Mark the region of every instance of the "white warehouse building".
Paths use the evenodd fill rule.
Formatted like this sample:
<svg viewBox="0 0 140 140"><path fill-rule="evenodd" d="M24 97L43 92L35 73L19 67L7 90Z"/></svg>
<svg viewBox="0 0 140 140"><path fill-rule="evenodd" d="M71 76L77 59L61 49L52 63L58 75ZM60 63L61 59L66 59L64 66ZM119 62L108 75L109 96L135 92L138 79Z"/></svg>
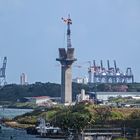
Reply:
<svg viewBox="0 0 140 140"><path fill-rule="evenodd" d="M91 94L95 96L98 100L105 100L103 101L108 100L109 97L119 97L117 96L126 97L130 97L134 98L140 96L140 92L89 92L89 94Z"/></svg>

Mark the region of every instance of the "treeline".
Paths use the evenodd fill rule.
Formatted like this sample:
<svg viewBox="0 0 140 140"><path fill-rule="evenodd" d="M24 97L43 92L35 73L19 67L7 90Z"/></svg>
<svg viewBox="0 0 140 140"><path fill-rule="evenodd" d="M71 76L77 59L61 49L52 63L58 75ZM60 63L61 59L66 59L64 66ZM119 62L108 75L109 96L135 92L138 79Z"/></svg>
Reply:
<svg viewBox="0 0 140 140"><path fill-rule="evenodd" d="M0 92L0 101L17 101L17 100L22 98L24 97L41 96L47 96L56 97L60 96L60 86L59 84L51 83L47 82L49 83L43 83L37 82L34 84L26 85L22 85L12 84L6 85L3 87L1 87Z"/></svg>
<svg viewBox="0 0 140 140"><path fill-rule="evenodd" d="M61 86L60 84L52 83L48 83L50 82L46 83L36 82L36 83L28 85L22 85L12 84L6 85L2 87L0 87L0 101L14 101L14 102L24 97L42 96L59 97L60 97L61 91ZM75 98L77 93L80 93L81 89L83 88L87 90L88 90L88 86L86 85L79 84L73 83L73 101Z"/></svg>
<svg viewBox="0 0 140 140"><path fill-rule="evenodd" d="M110 83L97 84L99 83L91 85L91 90L94 91L110 92L140 92L140 83L127 83L129 84L123 83L116 83L118 84Z"/></svg>
<svg viewBox="0 0 140 140"><path fill-rule="evenodd" d="M12 84L6 85L2 87L0 87L0 101L14 101L14 102L24 97L41 96L59 97L60 97L61 89L61 85L59 84L47 82L48 83L35 82L37 83L26 85L22 85ZM115 92L113 91L118 91L123 92L121 91L136 92L140 92L140 83L126 84L98 84L88 85L73 83L72 86L73 100L75 100L76 96L76 95L80 93L81 89L85 89L87 91L110 91Z"/></svg>

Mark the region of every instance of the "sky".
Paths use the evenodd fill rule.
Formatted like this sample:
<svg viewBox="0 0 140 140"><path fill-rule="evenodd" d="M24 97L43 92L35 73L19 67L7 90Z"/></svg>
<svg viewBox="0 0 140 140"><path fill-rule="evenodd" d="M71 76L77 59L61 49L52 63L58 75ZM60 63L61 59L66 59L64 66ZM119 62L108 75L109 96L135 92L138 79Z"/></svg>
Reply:
<svg viewBox="0 0 140 140"><path fill-rule="evenodd" d="M88 76L87 69L88 65L87 61L91 61L95 60L98 64L102 59L105 67L108 59L113 67L113 60L116 60L118 66L124 73L127 67L131 67L136 82L140 82L140 63L139 65L140 54L140 0L0 0L0 64L2 67L2 61L4 56L7 56L8 62L7 61L6 75L7 83L19 83L19 78L21 73L27 74L29 83L42 82L49 82L60 83L61 77L60 72L61 74L59 63L55 61L58 56L58 48L66 47L66 26L61 19L61 17L67 17L69 13L73 22L71 29L72 34L71 37L72 45L75 49L75 56L77 60L74 65L82 65L82 68L73 67L73 78L83 76Z"/></svg>

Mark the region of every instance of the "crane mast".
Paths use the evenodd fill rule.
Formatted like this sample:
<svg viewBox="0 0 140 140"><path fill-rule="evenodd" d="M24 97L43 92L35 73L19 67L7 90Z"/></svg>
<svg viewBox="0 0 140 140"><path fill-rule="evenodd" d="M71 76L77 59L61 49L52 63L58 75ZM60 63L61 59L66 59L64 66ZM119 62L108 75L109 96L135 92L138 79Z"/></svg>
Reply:
<svg viewBox="0 0 140 140"><path fill-rule="evenodd" d="M3 62L3 64L1 68L0 69L0 84L1 86L3 82L5 86L6 82L6 76L5 71L6 69L7 57L4 57Z"/></svg>
<svg viewBox="0 0 140 140"><path fill-rule="evenodd" d="M67 25L67 48L71 48L72 47L71 42L71 33L70 26L72 23L72 21L69 14L67 19L62 18L62 19Z"/></svg>
<svg viewBox="0 0 140 140"><path fill-rule="evenodd" d="M2 77L6 77L5 73L7 60L7 57L4 57L3 64L2 69L1 67L2 71Z"/></svg>

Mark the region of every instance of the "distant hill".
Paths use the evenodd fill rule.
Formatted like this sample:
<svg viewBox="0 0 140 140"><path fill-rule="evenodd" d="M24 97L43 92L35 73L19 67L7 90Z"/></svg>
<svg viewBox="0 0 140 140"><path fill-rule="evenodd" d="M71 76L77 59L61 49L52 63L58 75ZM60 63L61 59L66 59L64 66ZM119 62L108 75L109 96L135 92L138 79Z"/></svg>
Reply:
<svg viewBox="0 0 140 140"><path fill-rule="evenodd" d="M36 82L35 84L25 85L19 85L13 84L7 85L1 88L0 91L0 101L18 101L16 100L24 97L40 96L44 96L44 95L53 97L60 96L60 86L59 84L51 83L47 82L49 83L44 83Z"/></svg>

